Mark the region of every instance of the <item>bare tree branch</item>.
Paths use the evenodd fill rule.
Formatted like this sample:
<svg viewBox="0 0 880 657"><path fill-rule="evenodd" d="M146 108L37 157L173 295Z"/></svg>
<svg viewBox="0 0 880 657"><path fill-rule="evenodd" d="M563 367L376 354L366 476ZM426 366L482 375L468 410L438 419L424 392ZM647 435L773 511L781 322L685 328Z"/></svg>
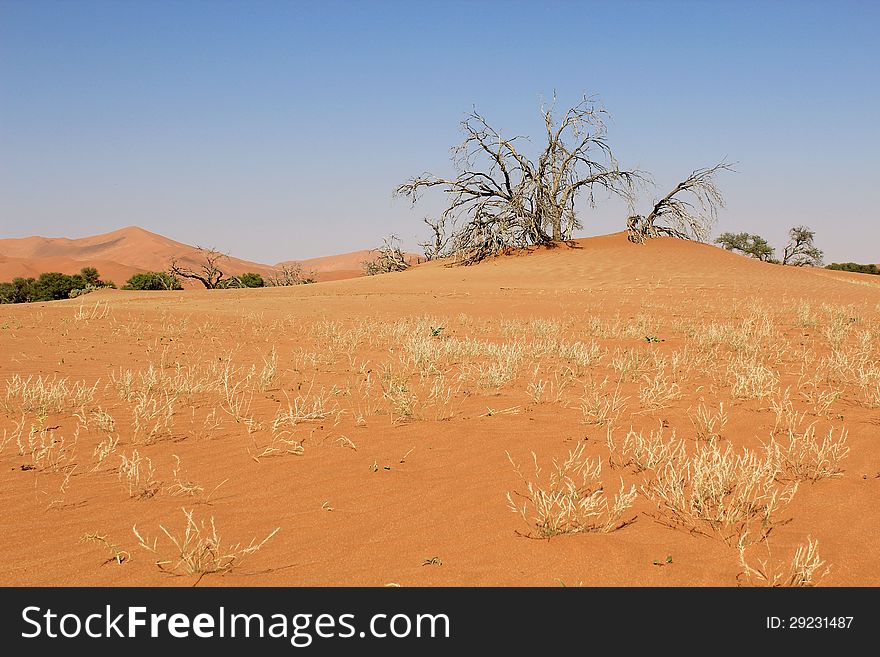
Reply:
<svg viewBox="0 0 880 657"><path fill-rule="evenodd" d="M304 272L301 262L296 262L283 264L266 277L269 286L291 286L315 282L315 271Z"/></svg>
<svg viewBox="0 0 880 657"><path fill-rule="evenodd" d="M370 261L362 262L365 275L375 275L383 273L402 271L406 269L410 266L399 244L399 238L395 235L391 235L385 238L382 246L370 251L378 254L376 258Z"/></svg>
<svg viewBox="0 0 880 657"><path fill-rule="evenodd" d="M181 265L176 258L171 261L169 270L171 274L180 277L199 281L208 289L215 289L222 286L223 272L218 263L222 259L229 256L212 248L207 249L197 245L197 249L202 259L197 270Z"/></svg>
<svg viewBox="0 0 880 657"><path fill-rule="evenodd" d="M427 260L432 260L444 257L450 242L450 237L445 231L446 217L442 217L434 221L426 217L422 221L432 230L432 236L424 242L418 243L424 253Z"/></svg>
<svg viewBox="0 0 880 657"><path fill-rule="evenodd" d="M630 241L641 243L648 238L664 235L685 239L707 240L711 229L716 222L718 209L724 207L724 199L714 180L715 175L720 171L734 171L731 164L723 161L715 166L695 170L687 178L680 182L665 196L655 203L648 216L632 215L627 219L627 227Z"/></svg>

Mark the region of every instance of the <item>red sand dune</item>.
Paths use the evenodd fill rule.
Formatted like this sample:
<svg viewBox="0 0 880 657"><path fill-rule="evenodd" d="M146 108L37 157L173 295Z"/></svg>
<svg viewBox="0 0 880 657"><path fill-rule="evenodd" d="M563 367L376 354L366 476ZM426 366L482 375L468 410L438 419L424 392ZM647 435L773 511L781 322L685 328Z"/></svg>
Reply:
<svg viewBox="0 0 880 657"><path fill-rule="evenodd" d="M41 272L54 271L70 274L77 273L83 266L95 266L105 280L111 280L120 286L134 273L166 270L173 258L196 269L200 256L194 247L134 226L106 233L78 239L37 237L0 239L0 280L9 280L15 277L37 277ZM316 258L300 261L285 261L275 266L243 260L231 256L223 260L223 268L231 274L254 272L267 276L282 266L300 262L304 272L313 274L320 281L359 277L363 274L362 263L373 256L368 249L350 253ZM415 261L417 256L409 254L411 260Z"/></svg>

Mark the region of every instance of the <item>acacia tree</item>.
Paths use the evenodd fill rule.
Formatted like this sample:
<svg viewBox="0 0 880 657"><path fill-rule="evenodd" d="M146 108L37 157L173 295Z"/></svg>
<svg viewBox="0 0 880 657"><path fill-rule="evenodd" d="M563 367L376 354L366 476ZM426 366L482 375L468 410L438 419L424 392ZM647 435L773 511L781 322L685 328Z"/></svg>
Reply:
<svg viewBox="0 0 880 657"><path fill-rule="evenodd" d="M823 252L814 245L815 232L804 226L797 226L789 230L790 241L783 250L782 265L803 266L821 266L823 256Z"/></svg>
<svg viewBox="0 0 880 657"><path fill-rule="evenodd" d="M725 250L732 251L738 251L744 254L765 262L778 262L774 260L774 249L763 237L743 232L734 234L735 233L725 232L715 239L715 243L721 245Z"/></svg>
<svg viewBox="0 0 880 657"><path fill-rule="evenodd" d="M597 188L632 201L634 185L644 179L640 171L620 169L607 140L606 113L592 98L585 97L557 119L553 105L541 109L545 127L544 146L535 158L530 158L520 145L525 139L520 136L506 138L474 110L460 123L465 138L453 151L453 162L458 174L449 179L426 173L408 180L395 190L395 195L409 198L414 204L426 188L439 187L449 196L448 204L440 218L453 224L447 248L459 264L472 264L509 247L522 247L570 239L574 230L581 227L575 208L576 199L585 191L592 206Z"/></svg>
<svg viewBox="0 0 880 657"><path fill-rule="evenodd" d="M213 248L207 249L197 245L197 250L201 259L197 270L183 265L175 258L171 262L169 270L171 275L200 281L208 289L215 289L223 286L223 272L218 263L224 258L228 258L227 254L222 253Z"/></svg>
<svg viewBox="0 0 880 657"><path fill-rule="evenodd" d="M652 209L646 216L632 214L627 220L627 227L630 241L641 243L646 239L663 235L686 239L707 240L711 229L716 222L718 209L724 207L724 199L715 183L715 175L722 170L733 171L732 166L724 161L714 166L695 170L689 176L679 183L665 196L655 203Z"/></svg>

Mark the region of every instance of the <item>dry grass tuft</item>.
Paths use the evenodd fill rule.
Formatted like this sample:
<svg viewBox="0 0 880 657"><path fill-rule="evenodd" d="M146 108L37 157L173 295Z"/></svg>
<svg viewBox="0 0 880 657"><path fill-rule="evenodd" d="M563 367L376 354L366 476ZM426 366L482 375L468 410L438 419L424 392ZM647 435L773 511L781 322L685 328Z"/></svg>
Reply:
<svg viewBox="0 0 880 657"><path fill-rule="evenodd" d="M155 496L161 488L161 482L156 479L156 472L151 459L143 456L135 448L129 457L124 454L119 455L121 462L118 473L119 480L127 482L130 498L145 499Z"/></svg>
<svg viewBox="0 0 880 657"><path fill-rule="evenodd" d="M556 535L589 532L606 533L618 529L628 523L622 519L624 513L634 502L637 495L634 485L627 491L622 479L620 491L611 501L606 494L601 480L601 459L593 460L583 454L585 448L583 443L569 453L563 462L553 461L553 468L546 484L541 485L541 471L534 453L534 481L527 480L508 452L508 457L517 475L526 488L523 492L507 492L508 507L536 530L540 538L549 538ZM522 502L514 502L515 495Z"/></svg>
<svg viewBox="0 0 880 657"><path fill-rule="evenodd" d="M789 502L797 489L797 483L782 489L777 481L778 469L775 457L761 458L755 453L745 449L739 454L735 454L729 445L721 451L716 440L706 444L697 444L696 451L689 459L668 459L655 472L655 477L642 487L644 494L658 506L658 519L671 526L710 536L718 536L727 543L746 532L750 526L758 526L763 536L772 528L775 512L784 504Z"/></svg>
<svg viewBox="0 0 880 657"><path fill-rule="evenodd" d="M697 440L709 441L722 439L724 430L728 420L728 416L724 409L724 405L721 401L717 412L710 411L702 402L693 412L689 409L688 414L695 429L695 436Z"/></svg>
<svg viewBox="0 0 880 657"><path fill-rule="evenodd" d="M606 378L598 385L589 380L584 388L584 393L580 400L580 405L585 423L600 425L610 424L616 421L625 409L628 397L623 397L620 392L620 379L613 390L606 390L608 379Z"/></svg>
<svg viewBox="0 0 880 657"><path fill-rule="evenodd" d="M102 535L95 532L83 534L80 539L80 542L92 542L100 545L106 548L112 554L102 565L107 563L116 562L119 566L131 560L131 554L110 541L106 535Z"/></svg>
<svg viewBox="0 0 880 657"><path fill-rule="evenodd" d="M652 430L646 438L642 433L630 429L619 447L613 439L613 432L609 429L607 433L607 443L610 454L609 459L613 467L620 467L627 468L636 473L648 470L657 470L663 467L670 461L682 461L687 457L683 440L677 439L674 431L669 439L664 439L662 426L656 431Z"/></svg>
<svg viewBox="0 0 880 657"><path fill-rule="evenodd" d="M766 558L756 558L757 564L749 565L747 552L751 546L747 539L748 534L744 534L738 544L740 564L743 570L739 576L758 586L783 587L811 587L819 583L830 571L830 566L823 568L826 564L820 557L818 551L818 541L808 537L806 544L799 545L789 561L775 561L772 557L769 541L761 541L766 551Z"/></svg>
<svg viewBox="0 0 880 657"><path fill-rule="evenodd" d="M158 548L158 538L154 538L152 542L142 536L134 525L133 531L141 547L157 555L156 565L164 572L175 575L186 576L228 572L241 565L244 559L261 549L281 528L277 528L259 543L254 538L244 547L239 543L227 547L223 545L212 516L208 524L204 521L197 522L193 517L193 511L182 509L186 519L186 525L182 532L172 533L160 524L160 529L170 542L170 553L163 555Z"/></svg>
<svg viewBox="0 0 880 657"><path fill-rule="evenodd" d="M815 423L800 431L789 430L787 443L783 444L772 438L767 446L768 457L776 463L780 479L793 481L816 480L840 476L843 471L841 461L849 455L849 448L846 444L848 432L844 429L839 430L839 436L835 441L833 427L829 429L828 435L819 443L815 434Z"/></svg>

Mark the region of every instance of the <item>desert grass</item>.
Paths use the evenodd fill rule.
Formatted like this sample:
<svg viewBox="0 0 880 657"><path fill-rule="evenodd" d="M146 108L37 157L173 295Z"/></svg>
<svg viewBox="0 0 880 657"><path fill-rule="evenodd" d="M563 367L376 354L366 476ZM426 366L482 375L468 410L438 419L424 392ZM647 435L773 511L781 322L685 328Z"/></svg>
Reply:
<svg viewBox="0 0 880 657"><path fill-rule="evenodd" d="M729 363L728 372L730 379L731 391L734 397L742 399L761 399L771 396L779 389L779 378L778 373L771 369L756 355L739 355Z"/></svg>
<svg viewBox="0 0 880 657"><path fill-rule="evenodd" d="M748 535L744 533L738 544L740 566L742 570L740 578L755 586L784 587L808 587L815 586L827 576L831 569L820 556L818 552L818 541L808 537L806 544L799 545L789 560L774 560L769 541L763 541L756 545L748 541ZM749 563L749 552L762 549L767 554L763 558L755 557L753 563Z"/></svg>
<svg viewBox="0 0 880 657"><path fill-rule="evenodd" d="M383 399L389 403L388 411L392 418L392 422L405 421L413 417L418 399L411 387L406 375L395 371L392 367L384 367L380 377Z"/></svg>
<svg viewBox="0 0 880 657"><path fill-rule="evenodd" d="M696 408L688 410L688 415L694 427L696 439L705 441L718 440L723 438L725 428L728 420L728 416L724 409L724 403L719 401L719 406L717 411L709 410L702 401Z"/></svg>
<svg viewBox="0 0 880 657"><path fill-rule="evenodd" d="M230 546L224 545L212 515L209 522L194 520L193 511L183 508L183 512L186 519L184 530L173 533L160 524L159 528L171 544L164 551L160 550L157 537L151 541L143 537L135 525L132 530L139 543L140 547L156 555L156 566L165 573L181 576L204 575L218 573L226 573L240 566L245 559L260 550L281 528L277 528L260 541L253 538L247 546L237 543Z"/></svg>
<svg viewBox="0 0 880 657"><path fill-rule="evenodd" d="M583 395L580 399L580 408L585 422L589 424L604 425L610 424L616 421L626 408L626 403L629 398L622 395L620 390L621 380L617 381L613 389L609 386L607 377L600 383L596 384L589 380L585 385Z"/></svg>
<svg viewBox="0 0 880 657"><path fill-rule="evenodd" d="M29 456L33 469L43 472L57 472L68 471L75 466L76 450L81 429L78 425L71 438L56 434L54 430L32 428L19 448L21 454Z"/></svg>
<svg viewBox="0 0 880 657"><path fill-rule="evenodd" d="M188 479L183 469L179 455L172 455L175 464L172 468L172 482L167 489L168 494L173 497L182 495L195 496L204 493L204 488L199 484Z"/></svg>
<svg viewBox="0 0 880 657"><path fill-rule="evenodd" d="M104 319L108 317L110 313L109 303L105 301L97 301L92 307L86 307L85 301L83 300L74 314L73 319L77 322L100 319Z"/></svg>
<svg viewBox="0 0 880 657"><path fill-rule="evenodd" d="M577 379L569 373L564 373L560 377L560 372L554 370L552 379L548 377L547 379L539 378L540 366L535 368L531 382L527 385L527 393L535 404L550 403L562 403L564 391Z"/></svg>
<svg viewBox="0 0 880 657"><path fill-rule="evenodd" d="M694 454L686 459L667 459L642 488L643 494L657 505L657 519L672 527L682 528L694 533L719 537L727 544L753 527L757 527L763 537L772 529L777 511L791 500L797 489L797 483L783 488L777 481L778 467L776 459L768 455L763 458L745 448L741 453L735 453L729 444L723 451L715 440L707 444L697 443Z"/></svg>
<svg viewBox="0 0 880 657"><path fill-rule="evenodd" d="M674 400L681 398L681 388L663 369L658 369L653 376L644 375L642 384L639 389L639 398L641 406L648 410L655 410L668 407Z"/></svg>
<svg viewBox="0 0 880 657"><path fill-rule="evenodd" d="M91 418L95 426L101 431L108 434L115 431L115 421L112 415L100 407L93 412Z"/></svg>
<svg viewBox="0 0 880 657"><path fill-rule="evenodd" d="M119 454L120 464L118 471L118 479L127 485L130 497L141 500L153 497L160 491L162 485L156 476L156 470L151 459L140 454L135 448L130 455Z"/></svg>
<svg viewBox="0 0 880 657"><path fill-rule="evenodd" d="M305 438L296 438L291 430L277 429L273 429L267 442L263 443L259 442L255 434L252 438L251 445L247 450L253 460L258 463L264 458L281 456L290 454L293 455L302 455L305 451Z"/></svg>
<svg viewBox="0 0 880 657"><path fill-rule="evenodd" d="M94 532L83 534L80 539L80 542L87 543L95 543L103 547L112 555L102 563L102 565L114 562L120 565L130 561L131 557L130 553L108 539L107 535Z"/></svg>
<svg viewBox="0 0 880 657"><path fill-rule="evenodd" d="M5 409L8 414L31 413L41 416L66 410L79 410L92 403L98 386L98 382L90 386L83 381L69 382L67 378L47 377L40 376L23 378L15 373L6 383Z"/></svg>
<svg viewBox="0 0 880 657"><path fill-rule="evenodd" d="M119 436L114 437L109 435L97 443L94 449L93 454L94 464L92 468L93 473L104 467L108 458L116 452L119 444Z"/></svg>
<svg viewBox="0 0 880 657"><path fill-rule="evenodd" d="M426 401L426 405L434 408L434 419L438 421L443 421L451 419L456 413L456 399L461 390L462 382L456 384L449 381L445 375L441 373L432 382Z"/></svg>
<svg viewBox="0 0 880 657"><path fill-rule="evenodd" d="M264 363L263 367L259 375L258 384L259 391L264 393L271 389L275 382L277 376L278 362L278 355L277 350L273 344L270 354L263 359Z"/></svg>
<svg viewBox="0 0 880 657"><path fill-rule="evenodd" d="M613 432L610 426L607 432L606 442L610 453L609 461L614 468L626 468L635 473L651 470L658 470L665 467L671 461L681 462L686 459L684 440L677 439L674 430L669 438L665 438L663 434L663 425L656 430L651 430L646 437L643 431L637 431L630 429L619 444L613 439Z"/></svg>
<svg viewBox="0 0 880 657"><path fill-rule="evenodd" d="M849 454L849 448L846 444L848 433L845 429L840 429L835 439L834 427L830 428L827 435L820 441L816 437L816 428L814 423L801 431L789 430L787 439L784 443L772 438L767 446L768 457L774 461L779 472L778 478L783 480L798 481L813 481L840 476L843 471L841 463Z"/></svg>
<svg viewBox="0 0 880 657"><path fill-rule="evenodd" d="M174 422L174 409L177 399L176 395L167 391L161 392L144 391L136 393L133 399L132 414L133 442L141 444L150 444L158 440L172 437Z"/></svg>
<svg viewBox="0 0 880 657"><path fill-rule="evenodd" d="M806 411L799 412L795 409L794 404L790 396L790 388L787 388L772 399L770 403L770 409L774 414L775 418L773 432L775 434L795 431L804 424L806 417Z"/></svg>
<svg viewBox="0 0 880 657"><path fill-rule="evenodd" d="M525 489L507 493L508 507L536 531L538 537L549 538L557 535L589 532L608 533L628 524L623 519L624 512L635 502L637 492L633 485L627 490L622 479L620 490L612 499L606 494L601 479L601 462L600 458L592 459L584 455L584 444L569 452L568 457L562 461L554 460L552 469L546 483L541 483L542 477L536 454L532 453L534 464L534 480L528 480L508 452L508 458Z"/></svg>
<svg viewBox="0 0 880 657"><path fill-rule="evenodd" d="M314 378L305 390L291 398L285 391L287 406L286 410L278 410L272 424L272 430L277 431L286 426L293 430L299 423L319 421L335 415L337 424L343 411L339 408L339 404L334 398L333 391L329 391L322 387L316 391Z"/></svg>

